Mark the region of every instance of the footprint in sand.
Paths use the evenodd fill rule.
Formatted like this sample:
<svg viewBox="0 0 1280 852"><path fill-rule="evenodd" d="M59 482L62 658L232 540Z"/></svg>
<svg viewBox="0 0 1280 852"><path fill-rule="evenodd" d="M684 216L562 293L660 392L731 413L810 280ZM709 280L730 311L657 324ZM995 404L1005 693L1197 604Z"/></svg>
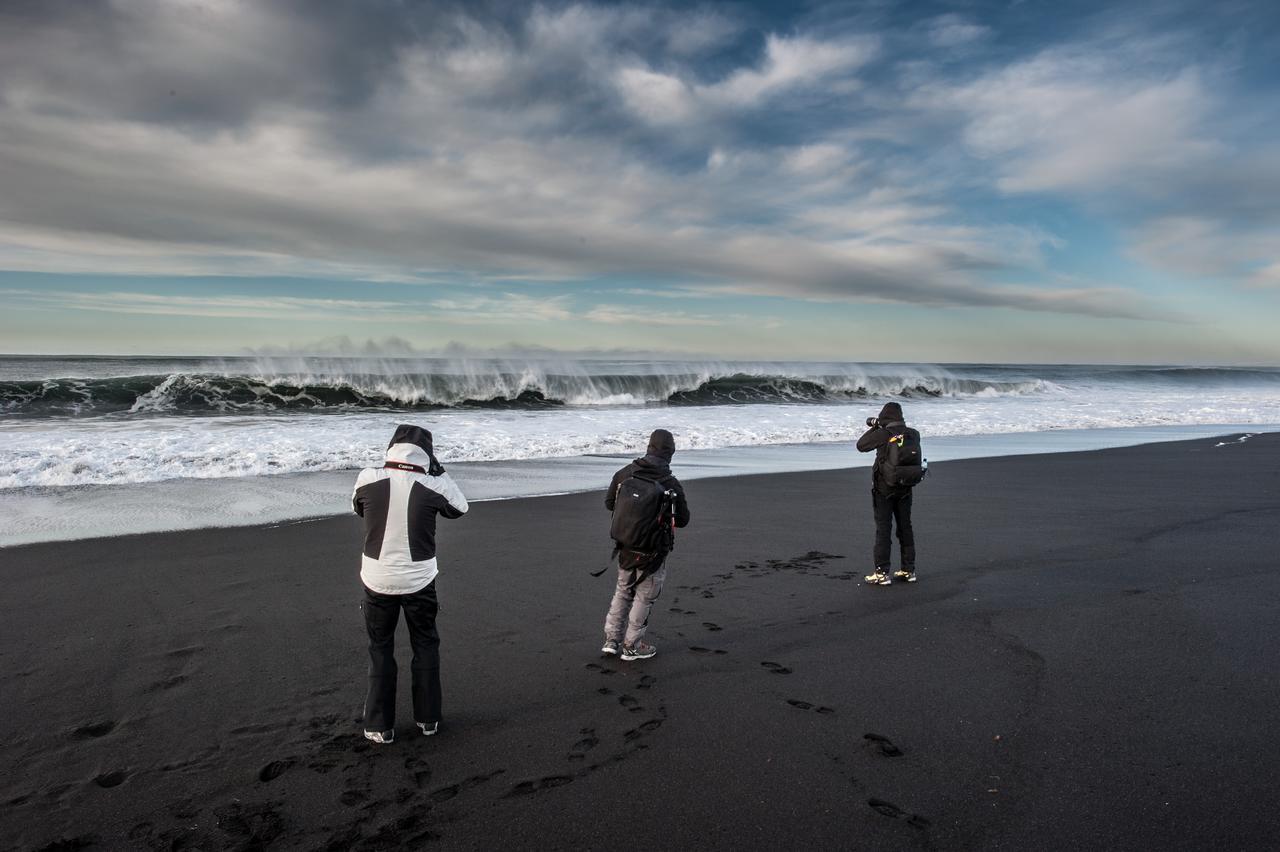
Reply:
<svg viewBox="0 0 1280 852"><path fill-rule="evenodd" d="M658 729L663 723L663 719L652 719L643 723L636 728L625 732L623 738L625 742L631 742L646 734Z"/></svg>
<svg viewBox="0 0 1280 852"><path fill-rule="evenodd" d="M711 649L700 646L690 646L689 650L694 653L703 655L707 654L720 655L725 655L729 653L725 650L715 649Z"/></svg>
<svg viewBox="0 0 1280 852"><path fill-rule="evenodd" d="M438 804L451 800L460 794L493 778L503 773L505 769L499 769L486 774L473 776L461 782L442 787L429 794L428 799L432 802Z"/></svg>
<svg viewBox="0 0 1280 852"><path fill-rule="evenodd" d="M616 670L596 663L587 663L585 666L586 669L597 672L603 675L609 675L617 672Z"/></svg>
<svg viewBox="0 0 1280 852"><path fill-rule="evenodd" d="M874 733L864 733L864 739L871 743L882 755L890 757L897 757L903 755L903 751L898 747L887 737Z"/></svg>
<svg viewBox="0 0 1280 852"><path fill-rule="evenodd" d="M723 628L716 624L708 622L705 622L701 625L709 631L714 632L721 631Z"/></svg>
<svg viewBox="0 0 1280 852"><path fill-rule="evenodd" d="M103 737L115 729L117 723L113 720L105 720L103 721L87 724L76 728L72 731L72 737L76 739L93 739Z"/></svg>
<svg viewBox="0 0 1280 852"><path fill-rule="evenodd" d="M876 798L870 798L867 803L871 808L884 815L896 819L902 819L909 825L919 830L927 830L931 825L930 821L920 815L909 813L892 803Z"/></svg>
<svg viewBox="0 0 1280 852"><path fill-rule="evenodd" d="M272 761L260 769L258 776L259 780L263 782L271 782L283 774L294 765L294 761L291 759Z"/></svg>
<svg viewBox="0 0 1280 852"><path fill-rule="evenodd" d="M186 682L189 677L180 674L172 676L156 682L152 684L143 691L147 693L170 690Z"/></svg>
<svg viewBox="0 0 1280 852"><path fill-rule="evenodd" d="M404 768L411 773L417 788L422 789L430 781L432 774L430 767L424 760L413 756L405 757Z"/></svg>
<svg viewBox="0 0 1280 852"><path fill-rule="evenodd" d="M759 664L771 673L783 675L792 673L792 670L778 663L770 661L763 661Z"/></svg>
<svg viewBox="0 0 1280 852"><path fill-rule="evenodd" d="M565 775L556 775L554 776L547 776L540 779L520 782L513 786L505 797L511 797L532 794L543 790L565 785L573 781L573 777Z"/></svg>
<svg viewBox="0 0 1280 852"><path fill-rule="evenodd" d="M655 677L651 675L643 675L635 687L638 689L650 689L656 681Z"/></svg>
<svg viewBox="0 0 1280 852"><path fill-rule="evenodd" d="M641 708L637 699L630 695L624 694L619 697L619 704L630 712L639 712L644 708Z"/></svg>
<svg viewBox="0 0 1280 852"><path fill-rule="evenodd" d="M825 715L833 715L836 711L832 708L825 706L818 706L806 701L794 699L786 699L786 703L798 709L807 711L815 709L818 714Z"/></svg>
<svg viewBox="0 0 1280 852"><path fill-rule="evenodd" d="M579 731L585 736L573 745L568 756L570 760L581 760L585 758L587 752L593 749L599 744L599 740L595 735L595 730L591 728L584 728Z"/></svg>
<svg viewBox="0 0 1280 852"><path fill-rule="evenodd" d="M92 780L100 788L108 789L120 786L126 779L130 773L126 771L113 771L100 774Z"/></svg>
<svg viewBox="0 0 1280 852"><path fill-rule="evenodd" d="M907 816L906 812L894 804L886 801L875 798L868 799L868 804L871 808L884 815L893 818L901 818Z"/></svg>
<svg viewBox="0 0 1280 852"><path fill-rule="evenodd" d="M428 798L434 803L442 803L452 799L458 795L461 790L461 786L456 784L444 787L432 792Z"/></svg>
<svg viewBox="0 0 1280 852"><path fill-rule="evenodd" d="M268 733L288 726L282 723L260 723L237 727L230 730L229 733L236 735L250 735Z"/></svg>
<svg viewBox="0 0 1280 852"><path fill-rule="evenodd" d="M224 845L248 848L270 848L272 842L281 836L285 830L285 822L283 817L276 809L275 805L267 803L246 804L234 799L232 802L214 809L215 824L220 831L237 841Z"/></svg>

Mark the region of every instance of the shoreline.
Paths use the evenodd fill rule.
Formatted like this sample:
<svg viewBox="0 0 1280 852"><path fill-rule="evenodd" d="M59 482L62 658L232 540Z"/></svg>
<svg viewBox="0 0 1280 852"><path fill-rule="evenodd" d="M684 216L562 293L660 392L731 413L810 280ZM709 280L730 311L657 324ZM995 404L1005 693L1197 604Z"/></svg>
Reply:
<svg viewBox="0 0 1280 852"><path fill-rule="evenodd" d="M164 847L376 848L432 842L443 849L597 848L624 834L640 845L716 849L804 844L811 848L1276 848L1280 817L1259 804L1279 796L1280 741L1272 731L1280 690L1267 654L1280 585L1271 554L1279 505L1280 435L1265 434L1241 443L1203 439L1108 450L945 462L915 493L921 583L880 588L861 584L872 540L866 471L839 470L705 479L688 486L694 522L681 534L649 633L660 654L640 664L599 658L597 642L611 584L586 575L607 557L607 516L596 493L478 503L464 519L441 524L439 580L446 721L436 738L409 737L406 715L392 747L371 747L358 735L365 660L357 608L359 525L354 515L289 526L190 531L30 545L0 553L0 759L15 770L0 777L0 847L37 848L60 840L83 848ZM618 807L631 790L645 807Z"/></svg>
<svg viewBox="0 0 1280 852"><path fill-rule="evenodd" d="M0 550L49 541L67 541L183 530L258 527L317 520L346 514L346 505L357 469L235 478L181 479L111 485L41 486L0 490ZM930 463L1009 455L1069 453L1197 438L1280 432L1280 424L1138 427L925 438ZM595 456L449 464L449 468L472 502L591 492L630 456ZM679 455L680 476L688 480L767 473L847 469L869 466L871 460L843 442L796 445L768 445L685 451Z"/></svg>

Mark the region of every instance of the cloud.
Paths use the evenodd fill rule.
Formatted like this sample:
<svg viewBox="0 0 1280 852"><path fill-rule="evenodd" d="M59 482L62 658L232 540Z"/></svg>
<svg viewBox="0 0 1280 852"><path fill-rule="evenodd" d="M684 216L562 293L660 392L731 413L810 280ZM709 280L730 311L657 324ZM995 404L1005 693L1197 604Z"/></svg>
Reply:
<svg viewBox="0 0 1280 852"><path fill-rule="evenodd" d="M1258 270L1280 259L1280 156L1268 136L1246 133L1243 126L1280 123L1274 101L1239 103L1226 94L1228 70L1186 60L1187 45L1177 40L1102 40L1046 49L1025 59L960 82L932 80L913 95L913 104L935 114L959 117L962 139L970 153L989 168L995 188L1006 195L1068 198L1086 205L1093 215L1118 224L1120 235L1129 240L1128 254L1151 267L1183 276L1257 283Z"/></svg>
<svg viewBox="0 0 1280 852"><path fill-rule="evenodd" d="M507 293L496 296L472 296L455 299L436 299L431 302L432 316L436 320L444 319L454 323L474 324L561 321L575 319L575 314L567 307L568 297L557 297L549 298Z"/></svg>
<svg viewBox="0 0 1280 852"><path fill-rule="evenodd" d="M510 293L410 300L332 299L310 297L209 295L199 296L124 291L90 292L59 290L51 291L11 288L0 290L0 299L10 304L60 311L69 310L113 314L195 317L209 319L238 319L372 323L447 323L451 325L520 324L555 322L588 322L614 325L663 326L716 326L746 319L742 314L692 314L681 311L640 311L632 306L603 303L582 310L572 308L568 295L549 298Z"/></svg>
<svg viewBox="0 0 1280 852"><path fill-rule="evenodd" d="M935 18L928 22L925 27L929 41L933 46L941 48L959 48L987 38L991 33L991 29L987 26L971 22L958 15L950 14Z"/></svg>
<svg viewBox="0 0 1280 852"><path fill-rule="evenodd" d="M876 55L878 41L871 37L849 38L839 41L826 41L803 37L784 37L772 34L767 37L764 57L760 67L740 69L718 83L700 88L701 94L712 102L741 107L755 106L764 99L850 71L866 64Z"/></svg>
<svg viewBox="0 0 1280 852"><path fill-rule="evenodd" d="M1034 280L1056 238L1033 226L980 220L948 197L950 184L930 181L913 159L936 140L913 137L866 139L855 132L890 110L864 89L888 44L881 34L863 29L752 32L716 11L569 4L497 10L449 3L318 14L307 4L130 2L33 5L9 13L0 43L0 269L129 274L290 275L453 285L500 282L522 296L440 299L434 310L477 322L566 319L572 307L536 294L536 282L649 281L709 293L952 306L991 306L1103 316L1151 316L1137 295L1052 279L1025 288L996 285L992 280ZM965 141L1008 193L1103 187L1136 171L1150 184L1178 162L1216 150L1195 123L1208 112L1205 78L1193 72L1120 86L1068 56L1052 53L959 83L936 81L894 107L890 116L959 114ZM178 303L185 310L256 311L259 305ZM712 315L671 314L670 323L699 325ZM935 28L977 26L948 18L933 21ZM144 300L115 302L142 311Z"/></svg>
<svg viewBox="0 0 1280 852"><path fill-rule="evenodd" d="M663 311L659 312L639 311L632 307L617 305L600 305L587 312L583 318L589 321L613 325L668 326L717 326L745 318L741 315L728 316L724 315L695 315L680 311Z"/></svg>
<svg viewBox="0 0 1280 852"><path fill-rule="evenodd" d="M762 108L773 98L835 79L842 80L845 92L856 82L844 75L872 61L878 51L878 41L871 36L851 37L836 42L804 37L784 37L771 33L766 39L763 56L757 66L740 68L714 83L703 83L641 65L621 68L616 74L616 82L624 102L632 112L647 122L666 125L713 120L716 114L728 110L745 110Z"/></svg>
<svg viewBox="0 0 1280 852"><path fill-rule="evenodd" d="M0 294L13 302L54 309L141 315L278 320L287 318L292 321L343 318L358 322L379 322L398 315L406 306L401 302L327 299L299 297L204 296L190 297L181 295L118 291L98 293L4 289Z"/></svg>
<svg viewBox="0 0 1280 852"><path fill-rule="evenodd" d="M1051 50L961 85L938 84L916 94L916 103L937 109L959 111L965 116L964 142L976 156L993 161L999 174L998 187L1007 192L1066 192L1114 191L1118 187L1144 192L1158 192L1160 177L1203 165L1222 153L1222 146L1200 132L1200 125L1211 112L1213 101L1200 71L1189 67L1169 77L1136 75L1104 56L1092 53Z"/></svg>
<svg viewBox="0 0 1280 852"><path fill-rule="evenodd" d="M1255 286L1262 287L1280 287L1280 260L1261 267L1255 270L1249 277L1249 282Z"/></svg>
<svg viewBox="0 0 1280 852"><path fill-rule="evenodd" d="M1188 277L1235 280L1264 287L1273 281L1274 270L1280 267L1280 229L1256 224L1233 227L1210 216L1197 215L1159 217L1132 230L1130 251L1136 258L1154 267L1169 270Z"/></svg>

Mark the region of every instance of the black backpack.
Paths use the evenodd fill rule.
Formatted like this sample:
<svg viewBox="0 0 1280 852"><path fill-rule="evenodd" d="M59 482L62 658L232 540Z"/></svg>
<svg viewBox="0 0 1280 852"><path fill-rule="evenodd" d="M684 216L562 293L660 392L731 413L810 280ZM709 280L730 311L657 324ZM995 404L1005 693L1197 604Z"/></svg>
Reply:
<svg viewBox="0 0 1280 852"><path fill-rule="evenodd" d="M612 538L622 548L646 553L670 551L674 546L672 526L672 502L675 494L659 482L632 474L621 482L616 493L610 532Z"/></svg>
<svg viewBox="0 0 1280 852"><path fill-rule="evenodd" d="M927 473L927 465L922 454L920 437L918 431L901 425L887 428L891 435L884 458L881 463L880 472L882 482L887 486L894 488L910 488L920 483Z"/></svg>

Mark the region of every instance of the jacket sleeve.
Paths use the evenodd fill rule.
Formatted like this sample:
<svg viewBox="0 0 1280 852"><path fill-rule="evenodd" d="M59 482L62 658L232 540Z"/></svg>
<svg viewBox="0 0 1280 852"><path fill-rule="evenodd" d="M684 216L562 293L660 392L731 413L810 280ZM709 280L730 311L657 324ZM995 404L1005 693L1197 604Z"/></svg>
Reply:
<svg viewBox="0 0 1280 852"><path fill-rule="evenodd" d="M469 510L469 504L465 497L447 472L443 472L437 477L433 477L430 487L444 498L443 505L438 505L434 507L441 516L450 519L459 518Z"/></svg>
<svg viewBox="0 0 1280 852"><path fill-rule="evenodd" d="M880 448L887 445L890 435L889 431L880 427L876 427L870 429L859 438L856 445L859 452L869 452Z"/></svg>
<svg viewBox="0 0 1280 852"><path fill-rule="evenodd" d="M358 476L353 490L352 499L352 503L353 511L362 518L364 514L364 502L359 490L372 481L371 469L364 469Z"/></svg>
<svg viewBox="0 0 1280 852"><path fill-rule="evenodd" d="M687 502L685 492L681 483L673 477L672 487L677 495L674 508L674 519L676 528L683 528L687 526L690 520L690 513Z"/></svg>

